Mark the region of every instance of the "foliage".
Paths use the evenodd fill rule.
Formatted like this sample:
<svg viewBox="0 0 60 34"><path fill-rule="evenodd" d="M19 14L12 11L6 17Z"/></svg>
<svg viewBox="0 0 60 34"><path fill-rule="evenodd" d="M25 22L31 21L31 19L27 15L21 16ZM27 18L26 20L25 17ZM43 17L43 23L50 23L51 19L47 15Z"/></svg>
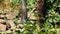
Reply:
<svg viewBox="0 0 60 34"><path fill-rule="evenodd" d="M26 24L24 24L23 28L21 29L21 31L15 30L18 29L16 27L14 28L12 30L16 32L16 34L57 34L57 26L59 25L57 23L60 23L60 14L59 14L55 11L58 6L60 6L60 0L58 0L58 3L57 0L43 0L43 1L46 1L46 4L44 5L44 7L43 7L43 11L47 11L48 14L47 15L45 15L45 17L43 17L44 18L44 23L39 26L38 25L36 25L36 23L37 21L30 20L28 19L27 23ZM36 6L35 5L36 5L36 0L27 0L27 10L29 12L29 11L34 13L36 17L38 18L36 15L37 15L37 12L36 12ZM15 6L16 10L17 9L15 5L17 5L18 4L19 6L16 6L19 7L21 5L21 0L10 0L11 3L12 3L13 6ZM14 21L17 21L19 19L20 16L19 15L16 15L17 16L17 18L13 19ZM3 31L2 34L8 34L6 32L4 33ZM33 5L33 7L29 7ZM6 18L4 18L6 20ZM35 6L35 7L34 6ZM19 8L18 8L19 9Z"/></svg>

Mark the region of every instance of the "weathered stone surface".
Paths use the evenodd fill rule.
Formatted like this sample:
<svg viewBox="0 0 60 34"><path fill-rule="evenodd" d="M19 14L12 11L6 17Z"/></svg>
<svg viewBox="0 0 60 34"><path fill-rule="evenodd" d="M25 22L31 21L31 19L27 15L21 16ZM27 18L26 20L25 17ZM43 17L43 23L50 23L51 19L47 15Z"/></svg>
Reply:
<svg viewBox="0 0 60 34"><path fill-rule="evenodd" d="M0 31L6 31L6 25L0 24Z"/></svg>
<svg viewBox="0 0 60 34"><path fill-rule="evenodd" d="M5 23L5 20L1 19L0 18L0 23Z"/></svg>
<svg viewBox="0 0 60 34"><path fill-rule="evenodd" d="M0 13L3 13L2 9L1 11L0 9Z"/></svg>
<svg viewBox="0 0 60 34"><path fill-rule="evenodd" d="M17 28L23 28L24 25L23 24L19 24L18 23Z"/></svg>
<svg viewBox="0 0 60 34"><path fill-rule="evenodd" d="M12 32L12 31L10 29L5 32L10 33Z"/></svg>
<svg viewBox="0 0 60 34"><path fill-rule="evenodd" d="M7 20L7 24L8 22L9 24L11 27L11 28L15 27L15 25L13 21L11 20Z"/></svg>
<svg viewBox="0 0 60 34"><path fill-rule="evenodd" d="M0 14L0 18L4 18L4 15Z"/></svg>
<svg viewBox="0 0 60 34"><path fill-rule="evenodd" d="M8 14L6 14L7 19L13 19L15 17L10 13Z"/></svg>
<svg viewBox="0 0 60 34"><path fill-rule="evenodd" d="M7 14L6 15L7 19L12 19L16 17L15 15L16 15L20 12L16 10L15 10Z"/></svg>
<svg viewBox="0 0 60 34"><path fill-rule="evenodd" d="M35 20L37 18L33 15L35 14L31 12L28 12L28 16L30 20L31 19Z"/></svg>
<svg viewBox="0 0 60 34"><path fill-rule="evenodd" d="M3 13L3 4L0 3L0 13Z"/></svg>
<svg viewBox="0 0 60 34"><path fill-rule="evenodd" d="M18 14L20 12L18 10L14 10L10 13L12 14L15 15L13 14Z"/></svg>

